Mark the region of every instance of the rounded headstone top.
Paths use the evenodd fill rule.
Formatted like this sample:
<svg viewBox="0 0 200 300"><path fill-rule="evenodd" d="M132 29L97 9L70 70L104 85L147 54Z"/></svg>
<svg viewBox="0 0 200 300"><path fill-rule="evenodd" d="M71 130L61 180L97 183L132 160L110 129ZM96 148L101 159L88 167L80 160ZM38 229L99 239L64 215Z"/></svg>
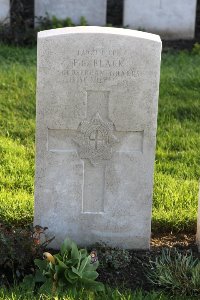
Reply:
<svg viewBox="0 0 200 300"><path fill-rule="evenodd" d="M85 34L83 33L92 34L104 34L117 35L128 36L138 38L145 39L161 43L161 40L159 35L149 33L130 29L117 28L109 27L88 26L78 26L76 27L69 27L54 29L42 31L38 33L38 38L44 38L63 35L74 34Z"/></svg>

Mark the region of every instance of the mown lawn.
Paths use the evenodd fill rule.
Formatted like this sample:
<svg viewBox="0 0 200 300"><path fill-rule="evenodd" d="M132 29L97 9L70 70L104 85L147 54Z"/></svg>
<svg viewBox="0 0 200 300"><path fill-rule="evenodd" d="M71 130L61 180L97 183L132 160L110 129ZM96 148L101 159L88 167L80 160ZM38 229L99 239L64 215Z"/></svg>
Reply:
<svg viewBox="0 0 200 300"><path fill-rule="evenodd" d="M77 293L72 293L68 292L67 294L58 296L53 296L55 297L44 295L33 295L33 291L24 291L18 287L8 290L4 289L0 289L0 299L3 300L11 300L9 299L16 300L82 300L80 299L89 300L171 300L192 300L198 298L194 298L185 296L175 296L165 295L161 293L157 292L148 292L146 293L142 291L138 291L132 292L128 291L122 292L115 290L108 289L105 293L97 295L90 293L82 291Z"/></svg>
<svg viewBox="0 0 200 300"><path fill-rule="evenodd" d="M191 231L195 232L196 221L198 186L198 180L200 176L200 54L181 52L179 53L164 53L162 57L158 126L153 209L153 231ZM36 61L36 49L12 48L1 44L0 49L0 205L0 222L6 222L10 224L23 224L32 222L33 218L34 165L35 103Z"/></svg>

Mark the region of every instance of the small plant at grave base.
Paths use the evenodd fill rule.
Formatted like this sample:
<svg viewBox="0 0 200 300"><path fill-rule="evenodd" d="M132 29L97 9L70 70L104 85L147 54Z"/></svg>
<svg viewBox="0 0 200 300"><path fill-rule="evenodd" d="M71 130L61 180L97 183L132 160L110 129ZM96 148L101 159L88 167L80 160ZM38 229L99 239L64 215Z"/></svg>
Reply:
<svg viewBox="0 0 200 300"><path fill-rule="evenodd" d="M100 282L95 281L99 274L98 274L96 270L99 264L97 260L93 261L92 256L88 254L86 249L78 249L77 245L72 241L70 239L66 239L62 245L59 254L52 255L46 251L43 255L44 260L35 259L35 264L39 269L36 270L35 275L29 275L25 277L23 282L23 286L35 286L41 284L39 289L40 293L48 293L63 292L70 289L75 290L79 290L83 289L92 291L96 292L100 292L104 291L104 285Z"/></svg>
<svg viewBox="0 0 200 300"><path fill-rule="evenodd" d="M28 269L32 268L34 258L43 256L41 255L47 245L51 242L53 238L49 240L45 237L44 237L46 229L48 229L37 225L35 227L17 228L5 226L0 223L0 258L1 256L0 265L0 273L3 280L2 280L5 284L9 283L8 277L14 280L22 278L26 273Z"/></svg>
<svg viewBox="0 0 200 300"><path fill-rule="evenodd" d="M194 295L200 294L200 263L199 259L193 257L192 253L187 254L183 254L179 252L175 249L176 250L163 249L162 253L154 262L150 261L150 267L151 269L147 272L147 276L150 282L154 285L156 285L165 290L170 291L174 294L193 296Z"/></svg>
<svg viewBox="0 0 200 300"><path fill-rule="evenodd" d="M87 26L88 25L87 22L86 18L82 16L80 19L80 26Z"/></svg>
<svg viewBox="0 0 200 300"><path fill-rule="evenodd" d="M124 249L117 248L112 248L103 243L98 243L93 246L97 249L99 258L100 258L100 267L104 268L108 267L112 268L116 270L127 267L130 263L132 258L128 250Z"/></svg>
<svg viewBox="0 0 200 300"><path fill-rule="evenodd" d="M192 52L194 54L200 55L200 44L199 43L195 43L193 47Z"/></svg>

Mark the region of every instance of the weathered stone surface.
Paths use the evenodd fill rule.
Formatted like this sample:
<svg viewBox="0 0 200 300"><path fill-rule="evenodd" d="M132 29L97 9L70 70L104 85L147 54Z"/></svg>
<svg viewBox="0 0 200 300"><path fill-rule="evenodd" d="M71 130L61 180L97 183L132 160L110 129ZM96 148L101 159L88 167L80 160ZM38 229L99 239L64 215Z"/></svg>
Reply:
<svg viewBox="0 0 200 300"><path fill-rule="evenodd" d="M10 0L0 0L0 22L2 22L6 23L10 22Z"/></svg>
<svg viewBox="0 0 200 300"><path fill-rule="evenodd" d="M169 39L193 39L195 31L196 7L196 0L139 0L124 0L124 26L129 26L130 28L139 29L154 33L160 34L162 38Z"/></svg>
<svg viewBox="0 0 200 300"><path fill-rule="evenodd" d="M105 0L62 0L35 0L35 16L39 17L42 16L44 17L47 13L51 16L56 16L57 18L64 19L70 17L75 24L80 24L80 19L82 16L85 17L89 25L106 25L106 15L107 1Z"/></svg>
<svg viewBox="0 0 200 300"><path fill-rule="evenodd" d="M80 244L87 245L99 241L103 241L113 246L118 246L126 248L148 248L150 240L154 155L156 138L157 108L160 64L161 42L158 36L125 29L90 27L76 27L39 32L38 40L37 108L36 163L35 206L35 224L48 227L50 231L56 237L54 247L58 247L66 236L70 236Z"/></svg>

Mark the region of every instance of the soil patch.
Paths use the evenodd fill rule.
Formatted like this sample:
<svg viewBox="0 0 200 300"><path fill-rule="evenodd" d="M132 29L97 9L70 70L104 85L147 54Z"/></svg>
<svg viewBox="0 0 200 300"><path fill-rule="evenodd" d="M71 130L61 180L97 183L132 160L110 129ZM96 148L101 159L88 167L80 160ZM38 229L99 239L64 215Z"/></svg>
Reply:
<svg viewBox="0 0 200 300"><path fill-rule="evenodd" d="M114 270L110 268L103 268L99 270L100 275L98 279L111 286L116 287L126 288L134 290L138 288L141 288L147 291L152 289L151 285L148 281L146 277L146 273L148 265L150 260L154 261L159 254L161 254L163 248L175 248L181 252L186 253L192 250L193 256L200 258L197 247L195 241L195 235L182 233L180 234L158 234L152 235L151 245L151 249L147 251L138 251L130 250L131 257L131 261L129 265L119 270Z"/></svg>

